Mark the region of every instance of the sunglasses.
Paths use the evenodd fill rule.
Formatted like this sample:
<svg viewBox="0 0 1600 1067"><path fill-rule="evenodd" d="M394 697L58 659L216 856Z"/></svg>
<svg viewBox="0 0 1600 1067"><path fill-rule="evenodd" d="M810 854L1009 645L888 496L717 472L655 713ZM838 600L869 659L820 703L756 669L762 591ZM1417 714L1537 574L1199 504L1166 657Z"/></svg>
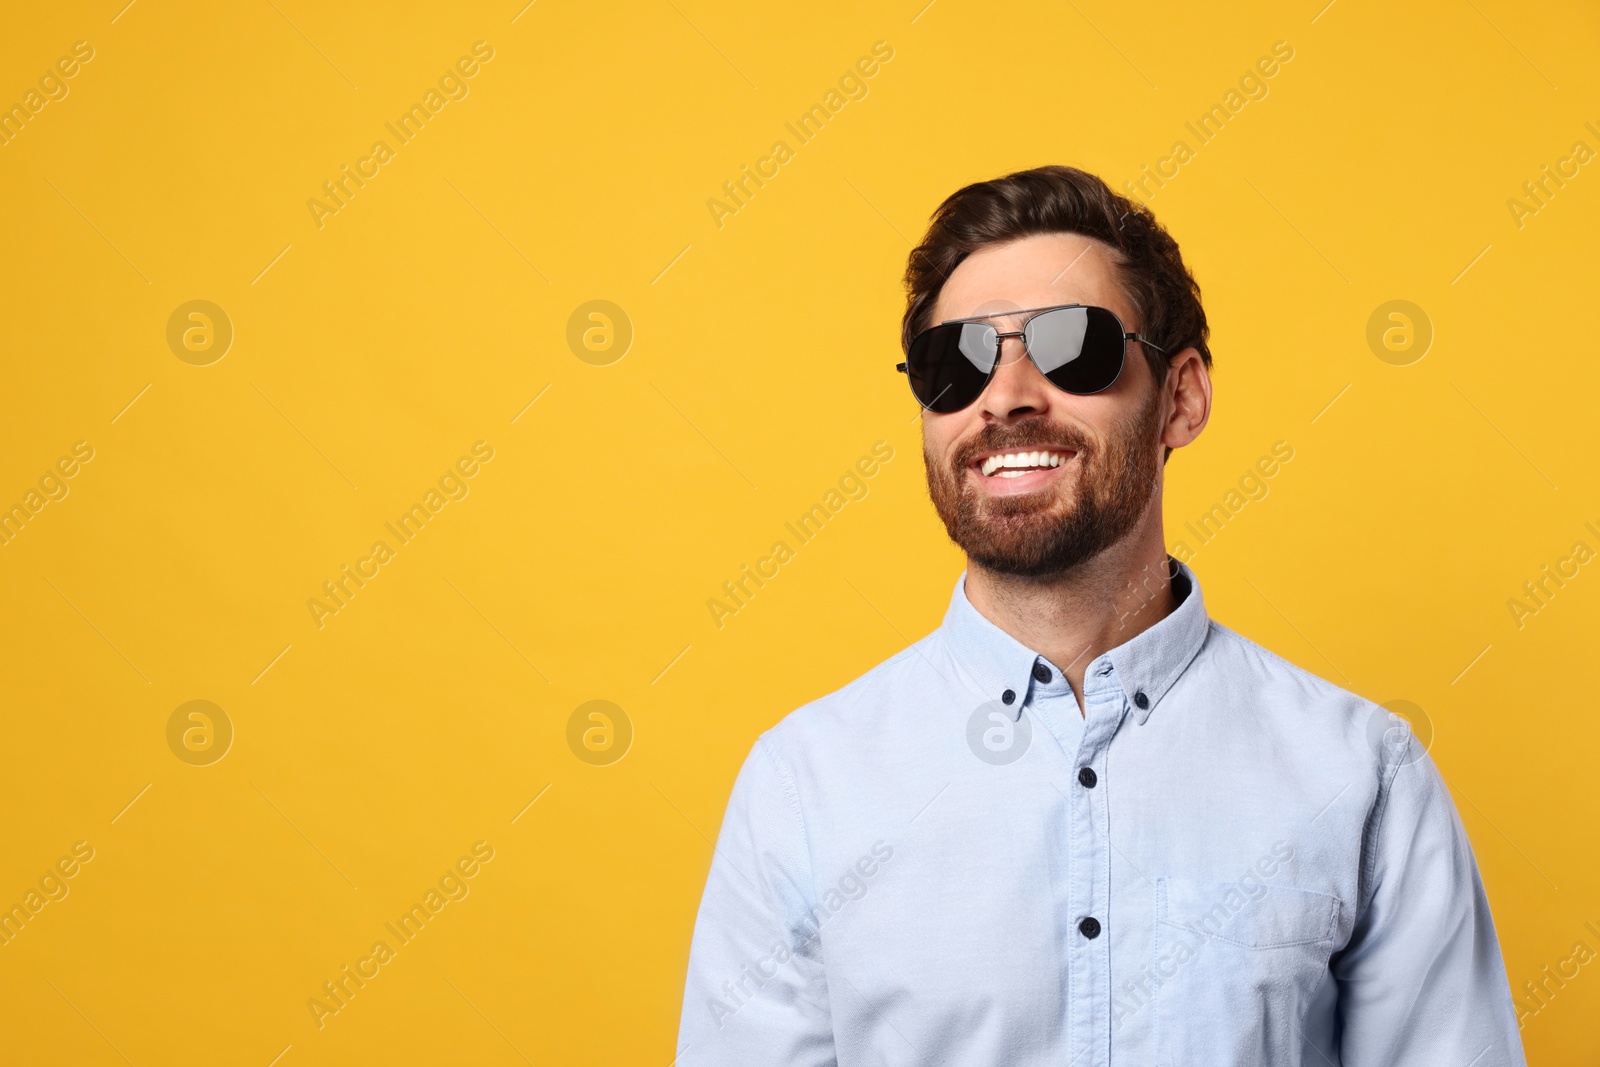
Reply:
<svg viewBox="0 0 1600 1067"><path fill-rule="evenodd" d="M1126 342L1133 339L1165 355L1166 351L1134 333L1127 332L1116 314L1103 307L1073 304L1000 313L987 317L1031 313L1018 332L1000 332L984 318L945 321L918 333L909 347L906 360L895 368L908 376L913 393L924 409L943 414L962 410L978 399L998 369L1004 338L1021 337L1028 358L1051 384L1073 395L1093 395L1115 384L1125 363Z"/></svg>

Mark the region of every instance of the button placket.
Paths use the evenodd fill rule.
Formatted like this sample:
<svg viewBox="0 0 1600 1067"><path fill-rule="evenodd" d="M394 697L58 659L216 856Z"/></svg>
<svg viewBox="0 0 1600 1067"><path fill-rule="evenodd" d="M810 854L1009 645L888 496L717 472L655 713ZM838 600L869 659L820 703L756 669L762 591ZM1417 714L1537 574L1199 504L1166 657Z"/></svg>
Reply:
<svg viewBox="0 0 1600 1067"><path fill-rule="evenodd" d="M1098 789L1099 777L1092 765L1104 766L1105 753L1130 708L1120 686L1096 686L1085 691L1085 721L1077 758L1079 788L1072 797L1068 810L1071 912L1078 920L1068 947L1069 1027L1074 1057L1088 1050L1079 1066L1103 1065L1109 1055L1111 1032L1104 996L1110 985L1110 939L1099 936L1104 932L1104 917L1109 914L1110 864L1109 817L1104 790ZM1099 680L1110 673L1109 664L1091 675Z"/></svg>

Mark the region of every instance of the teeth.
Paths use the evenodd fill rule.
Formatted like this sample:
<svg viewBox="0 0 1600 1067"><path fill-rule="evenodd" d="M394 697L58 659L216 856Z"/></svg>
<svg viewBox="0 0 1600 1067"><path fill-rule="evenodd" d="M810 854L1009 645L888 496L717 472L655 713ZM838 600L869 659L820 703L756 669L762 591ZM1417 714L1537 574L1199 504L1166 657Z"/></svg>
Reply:
<svg viewBox="0 0 1600 1067"><path fill-rule="evenodd" d="M1035 451L999 454L986 458L981 465L981 473L986 476L995 475L998 470L1001 477L1017 477L1030 468L1052 468L1060 466L1066 459L1061 453L1047 451Z"/></svg>

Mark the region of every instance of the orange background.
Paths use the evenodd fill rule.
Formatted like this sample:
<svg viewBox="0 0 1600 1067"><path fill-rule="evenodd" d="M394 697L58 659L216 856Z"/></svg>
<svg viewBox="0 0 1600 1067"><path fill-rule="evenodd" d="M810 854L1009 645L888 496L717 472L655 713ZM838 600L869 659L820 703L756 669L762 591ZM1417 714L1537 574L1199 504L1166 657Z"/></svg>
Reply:
<svg viewBox="0 0 1600 1067"><path fill-rule="evenodd" d="M0 1033L14 1063L670 1063L693 916L732 777L756 735L793 708L844 683L937 625L962 562L925 501L916 406L898 374L899 272L931 209L960 184L1047 162L1078 164L1123 189L1149 166L1170 176L1146 191L1203 285L1217 363L1213 424L1168 466L1168 540L1220 503L1228 521L1192 558L1214 616L1326 678L1423 719L1478 854L1515 988L1600 942L1591 682L1600 577L1587 559L1529 615L1509 603L1600 528L1591 403L1600 379L1589 341L1600 175L1572 146L1600 151L1599 14L1581 3L1243 4L1222 15L1181 5L741 4L670 0L327 7L288 0L219 5L113 0L14 9L0 38L0 100L26 109L0 150L6 386L0 405L0 506L24 508L0 553L6 743L0 747L0 904L27 914L0 954ZM894 456L740 611L717 626L707 605L881 439ZM1600 980L1589 963L1524 1021L1531 1062L1593 1064ZM307 206L382 141L393 151L333 212ZM374 974L335 1014L307 1007L348 964ZM1294 449L1257 500L1228 496L1278 441ZM320 620L307 605L349 565L370 577ZM707 205L763 158L770 178L732 212ZM439 906L409 944L386 930L433 889ZM1409 300L1412 343L1368 324L1392 300ZM835 89L837 106L806 143L786 128ZM407 543L386 528L417 503L428 519ZM1186 127L1217 104L1228 119L1205 144ZM416 103L427 122L404 143L386 128ZM39 87L80 40L93 58ZM1239 87L1280 41L1293 58ZM215 305L205 321L171 318L196 299Z"/></svg>

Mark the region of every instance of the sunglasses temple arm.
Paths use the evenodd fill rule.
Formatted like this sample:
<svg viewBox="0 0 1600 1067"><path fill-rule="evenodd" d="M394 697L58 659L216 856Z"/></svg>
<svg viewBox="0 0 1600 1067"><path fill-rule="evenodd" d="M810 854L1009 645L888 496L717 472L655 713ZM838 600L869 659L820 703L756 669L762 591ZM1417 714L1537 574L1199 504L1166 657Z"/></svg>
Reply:
<svg viewBox="0 0 1600 1067"><path fill-rule="evenodd" d="M1124 340L1134 340L1155 350L1164 355L1171 354L1165 349L1157 346L1135 333L1128 332L1124 334Z"/></svg>

